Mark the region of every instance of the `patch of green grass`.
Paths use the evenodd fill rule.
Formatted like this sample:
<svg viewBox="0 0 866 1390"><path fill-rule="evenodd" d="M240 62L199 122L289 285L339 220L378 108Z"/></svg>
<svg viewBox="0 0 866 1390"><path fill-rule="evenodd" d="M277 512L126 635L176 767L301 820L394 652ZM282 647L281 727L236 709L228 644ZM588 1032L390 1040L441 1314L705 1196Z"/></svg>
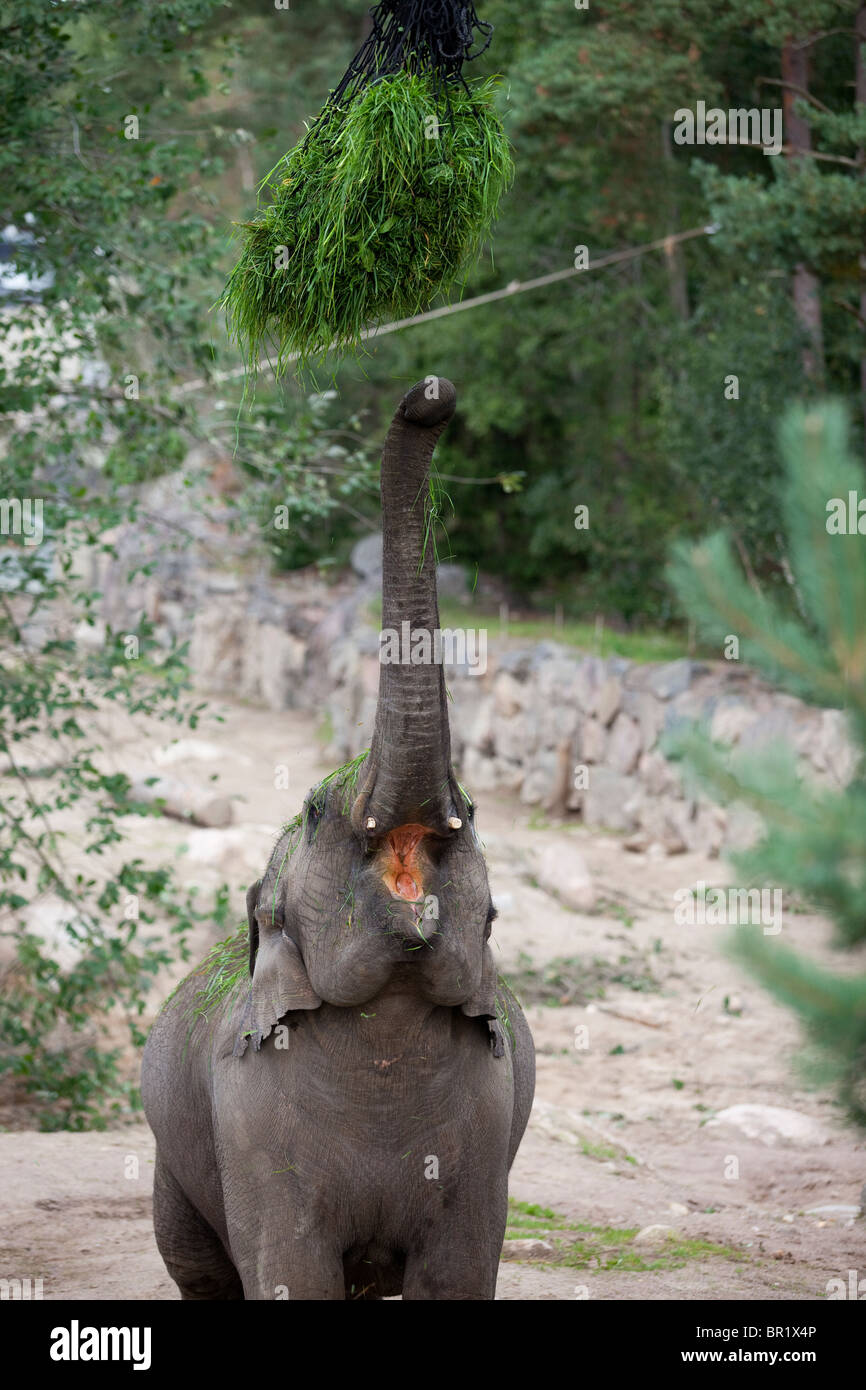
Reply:
<svg viewBox="0 0 866 1390"><path fill-rule="evenodd" d="M621 1228L570 1222L551 1209L509 1199L509 1210L506 1239L522 1239L545 1236L555 1247L555 1254L542 1263L559 1267L642 1272L680 1268L692 1259L722 1258L742 1262L749 1260L742 1250L701 1239L695 1239L674 1235L660 1249L653 1251L635 1250L633 1243L639 1228Z"/></svg>
<svg viewBox="0 0 866 1390"><path fill-rule="evenodd" d="M706 1240L673 1236L657 1251L634 1249L633 1244L637 1229L620 1229L587 1225L577 1228L584 1234L557 1251L557 1258L550 1262L562 1267L603 1270L621 1270L633 1272L665 1271L680 1268L692 1260L714 1258L742 1261L743 1251Z"/></svg>
<svg viewBox="0 0 866 1390"><path fill-rule="evenodd" d="M686 639L677 634L648 629L631 633L619 633L604 629L600 647L592 624L569 620L559 626L546 617L525 616L518 618L509 617L506 633L509 638L525 639L528 645L548 640L604 656L618 655L637 663L662 662L678 659L690 655ZM440 620L442 628L487 627L492 638L496 638L501 630L499 613L480 601L472 600L468 602L439 598ZM373 597L367 607L367 615L372 626L381 626L381 601ZM546 828L549 823L542 815L536 828Z"/></svg>
<svg viewBox="0 0 866 1390"><path fill-rule="evenodd" d="M623 633L604 628L599 634L592 623L568 619L559 626L552 617L534 616L509 617L506 631L509 638L526 639L530 642L551 641L603 656L621 656L637 663L670 661L689 655L687 639L676 634L649 629ZM443 627L466 626L468 613L476 626L487 624L494 635L500 631L500 613L479 602L462 603L455 600L445 600L439 605Z"/></svg>
<svg viewBox="0 0 866 1390"><path fill-rule="evenodd" d="M325 358L331 344L339 354L357 346L364 329L387 319L410 317L426 309L437 294L447 291L472 263L497 214L500 197L514 175L510 148L493 101L495 80L448 86L448 112L428 76L402 71L370 84L344 106L326 105L299 145L281 160L260 185L273 200L242 225L245 244L222 297L231 336L239 343L251 371L272 342L278 374L294 353L302 365Z"/></svg>
<svg viewBox="0 0 866 1390"><path fill-rule="evenodd" d="M602 1143L595 1143L582 1136L580 1140L580 1150L583 1155L601 1161L610 1161L615 1160L620 1156L618 1150L612 1146Z"/></svg>
<svg viewBox="0 0 866 1390"><path fill-rule="evenodd" d="M596 902L596 912L601 915L608 915L618 920L629 929L634 926L635 918L624 905L613 900L602 898Z"/></svg>

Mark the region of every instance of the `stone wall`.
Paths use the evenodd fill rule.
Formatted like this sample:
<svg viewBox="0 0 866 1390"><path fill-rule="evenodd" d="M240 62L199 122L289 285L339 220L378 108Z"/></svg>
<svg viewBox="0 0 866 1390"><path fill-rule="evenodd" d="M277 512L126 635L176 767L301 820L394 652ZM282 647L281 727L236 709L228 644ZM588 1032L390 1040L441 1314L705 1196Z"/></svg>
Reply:
<svg viewBox="0 0 866 1390"><path fill-rule="evenodd" d="M840 711L819 711L772 690L743 670L726 663L708 665L684 659L665 664L635 664L618 657L604 659L544 641L527 650L502 650L483 677L446 666L455 760L461 780L475 792L504 790L552 814L578 816L589 826L625 833L627 847L669 853L698 848L710 853L749 842L757 820L743 808L723 809L685 790L678 767L663 755L658 745L664 734L696 720L708 721L713 738L731 746L757 749L782 738L795 749L803 773L832 785L843 786L854 772L855 758ZM369 743L378 671L376 633L370 630L361 641L348 639L353 653L335 652L332 676L338 683L329 702L335 760L351 756Z"/></svg>
<svg viewBox="0 0 866 1390"><path fill-rule="evenodd" d="M672 853L693 848L711 852L745 842L754 834L755 819L742 810L725 811L686 792L677 767L659 751L662 735L689 721L706 720L715 740L749 749L783 739L794 748L804 774L840 787L853 775L855 760L841 712L816 710L772 690L733 663L703 664L685 659L665 664L638 664L616 657L605 659L546 641L521 650L499 630L488 633L488 668L480 675L465 667L447 666L454 762L462 781L476 792L503 790L553 815L581 817L587 825L622 832L629 847ZM153 569L131 586L120 581L128 566L129 546L143 547L139 525L113 538L118 558L101 560L99 572L83 578L104 594L103 616L120 632L145 611L163 645L189 640L189 659L198 688L279 709L306 708L319 714L328 757L336 766L370 744L378 683L378 632L371 617L380 582L381 547L373 536L360 541L353 554L353 571L333 584L311 571L282 576L270 574L267 560L227 535L223 517L195 512L195 537L179 536L176 523L154 523L145 545L152 551ZM151 503L154 515L172 515L170 500L159 491ZM445 572L443 579L459 597L461 576ZM157 489L171 489L171 480L161 479Z"/></svg>

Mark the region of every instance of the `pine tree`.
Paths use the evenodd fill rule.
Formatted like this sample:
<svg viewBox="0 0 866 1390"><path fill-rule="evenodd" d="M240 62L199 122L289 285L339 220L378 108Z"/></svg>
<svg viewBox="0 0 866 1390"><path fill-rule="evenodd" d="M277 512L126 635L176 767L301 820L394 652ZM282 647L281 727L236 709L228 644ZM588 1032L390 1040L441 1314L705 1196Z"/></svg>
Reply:
<svg viewBox="0 0 866 1390"><path fill-rule="evenodd" d="M695 727L676 740L675 750L700 785L721 802L745 804L761 816L764 829L757 843L730 856L743 884L772 883L792 890L832 919L838 945L852 948L866 940L866 776L862 754L866 744L866 509L863 472L849 452L847 413L839 403L816 407L796 406L785 416L779 437L786 474L782 504L794 593L791 608L761 593L744 575L727 535L718 533L695 548L682 543L675 549L669 573L675 592L705 638L720 649L731 635L738 636L740 657L777 686L817 706L844 709L858 759L852 780L840 790L797 775L797 752L778 743L757 756L754 749L732 751L712 742L705 731ZM823 1074L836 1078L842 1098L855 1118L866 1125L866 974L836 975L749 927L740 926L731 941L731 952L778 998L798 1014L823 1061Z"/></svg>

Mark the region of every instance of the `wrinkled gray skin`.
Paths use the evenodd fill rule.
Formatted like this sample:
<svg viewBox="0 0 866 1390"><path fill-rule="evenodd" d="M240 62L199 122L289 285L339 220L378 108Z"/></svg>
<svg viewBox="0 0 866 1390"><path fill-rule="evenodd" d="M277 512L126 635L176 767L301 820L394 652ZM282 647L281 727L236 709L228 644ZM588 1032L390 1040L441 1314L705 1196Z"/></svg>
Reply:
<svg viewBox="0 0 866 1390"><path fill-rule="evenodd" d="M404 1299L493 1299L507 1211L507 1175L527 1122L534 1089L534 1050L520 1006L497 980L488 938L494 913L472 805L462 795L453 771L442 665L383 665L372 749L354 786L332 785L307 799L303 825L281 836L263 878L247 894L252 982L190 1031L190 1011L202 980L190 976L154 1025L144 1055L142 1085L146 1113L157 1140L154 1205L156 1242L184 1299L375 1299L401 1293ZM425 545L429 466L436 441L455 410L456 392L445 378L429 378L409 391L396 412L383 453L383 627L439 628L432 541ZM438 920L423 919L424 900L438 898Z"/></svg>

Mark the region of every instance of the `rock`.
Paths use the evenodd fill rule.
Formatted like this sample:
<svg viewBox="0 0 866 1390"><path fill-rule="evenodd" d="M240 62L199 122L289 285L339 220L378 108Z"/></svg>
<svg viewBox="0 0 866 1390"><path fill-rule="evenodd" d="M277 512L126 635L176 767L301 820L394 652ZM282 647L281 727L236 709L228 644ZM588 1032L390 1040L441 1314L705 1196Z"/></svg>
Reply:
<svg viewBox="0 0 866 1390"><path fill-rule="evenodd" d="M747 849L753 846L761 839L765 828L761 817L751 808L736 802L726 809L726 826L723 846L726 851Z"/></svg>
<svg viewBox="0 0 866 1390"><path fill-rule="evenodd" d="M638 776L650 795L655 796L679 792L681 784L678 774L672 765L656 750L642 754L638 763Z"/></svg>
<svg viewBox="0 0 866 1390"><path fill-rule="evenodd" d="M235 574L222 571L210 571L201 573L200 580L208 593L225 594L237 593L241 587L240 578Z"/></svg>
<svg viewBox="0 0 866 1390"><path fill-rule="evenodd" d="M371 581L381 579L382 567L382 533L373 533L361 538L353 546L350 557L350 563L354 572L363 579Z"/></svg>
<svg viewBox="0 0 866 1390"><path fill-rule="evenodd" d="M548 845L538 854L533 857L534 875L541 889L549 893L573 911L582 912L591 912L595 906L597 896L590 873L582 857L570 842L558 841Z"/></svg>
<svg viewBox="0 0 866 1390"><path fill-rule="evenodd" d="M521 1261L535 1259L550 1259L555 1253L553 1245L547 1241L536 1238L527 1238L523 1239L506 1239L503 1244L501 1259L507 1261Z"/></svg>
<svg viewBox="0 0 866 1390"><path fill-rule="evenodd" d="M829 1221L841 1221L857 1219L861 1214L861 1209L860 1205L838 1204L830 1204L807 1209L805 1214L820 1217Z"/></svg>
<svg viewBox="0 0 866 1390"><path fill-rule="evenodd" d="M234 813L233 803L229 798L214 796L209 790L193 787L175 778L158 777L132 779L129 792L129 801L151 805L162 803L158 808L163 815L204 827L223 828L231 824Z"/></svg>
<svg viewBox="0 0 866 1390"><path fill-rule="evenodd" d="M470 591L466 572L463 566L450 562L437 565L437 586L439 597L443 598L461 600L468 598Z"/></svg>
<svg viewBox="0 0 866 1390"><path fill-rule="evenodd" d="M846 786L852 779L859 763L859 752L850 737L847 719L844 712L836 710L823 710L821 714L819 732L815 751L839 788Z"/></svg>
<svg viewBox="0 0 866 1390"><path fill-rule="evenodd" d="M634 853L646 853L650 847L651 841L648 832L644 830L640 830L634 834L627 837L623 843L623 847L628 851Z"/></svg>
<svg viewBox="0 0 866 1390"><path fill-rule="evenodd" d="M693 665L689 659L683 658L654 669L647 678L647 689L660 699L667 700L687 690L692 679Z"/></svg>
<svg viewBox="0 0 866 1390"><path fill-rule="evenodd" d="M642 745L647 750L652 748L657 740L664 723L664 707L658 699L648 692L626 688L623 693L622 707L626 714L637 720L640 729Z"/></svg>
<svg viewBox="0 0 866 1390"><path fill-rule="evenodd" d="M253 701L273 710L292 708L298 703L296 691L303 668L306 651L305 644L287 631L270 623L250 625L246 631L242 661L242 678L236 691L240 698Z"/></svg>
<svg viewBox="0 0 866 1390"><path fill-rule="evenodd" d="M196 612L193 623L189 654L189 662L199 687L221 693L237 693L242 679L245 621L240 605L230 602L211 602Z"/></svg>
<svg viewBox="0 0 866 1390"><path fill-rule="evenodd" d="M196 739L179 739L164 746L153 749L151 756L154 762L160 766L172 765L177 762L189 760L215 761L223 759L226 755L226 750L215 744ZM238 758L243 762L249 764L249 758L232 750L231 756Z"/></svg>
<svg viewBox="0 0 866 1390"><path fill-rule="evenodd" d="M831 1141L831 1135L819 1122L804 1114L785 1108L756 1104L741 1104L727 1108L708 1121L705 1127L726 1126L736 1129L749 1138L755 1139L768 1147L792 1147L805 1148L825 1145Z"/></svg>
<svg viewBox="0 0 866 1390"><path fill-rule="evenodd" d="M76 912L71 904L50 893L38 898L23 910L26 933L42 943L44 953L64 971L71 970L79 964L87 949L88 924L85 918ZM11 933L6 939L0 939L0 958L5 966L14 958L14 937ZM118 913L122 912L123 902L121 897Z"/></svg>
<svg viewBox="0 0 866 1390"><path fill-rule="evenodd" d="M580 710L587 713L592 712L597 692L606 678L604 662L598 657L587 657L575 664L571 684L571 692Z"/></svg>
<svg viewBox="0 0 866 1390"><path fill-rule="evenodd" d="M491 733L493 746L497 755L515 762L526 762L529 754L532 750L529 737L529 722L526 716L521 714L508 718L494 718Z"/></svg>
<svg viewBox="0 0 866 1390"><path fill-rule="evenodd" d="M535 755L528 773L521 777L520 798L523 803L532 805L548 804L556 791L559 766L556 750L541 750ZM514 766L519 769L520 763L515 760Z"/></svg>
<svg viewBox="0 0 866 1390"><path fill-rule="evenodd" d="M755 709L740 699L721 699L717 705L713 713L710 725L710 733L713 740L730 745L736 744L743 734L759 717Z"/></svg>
<svg viewBox="0 0 866 1390"><path fill-rule="evenodd" d="M706 853L711 858L717 857L725 840L727 825L727 815L724 809L711 803L699 803L693 817L678 822L678 827L688 850Z"/></svg>
<svg viewBox="0 0 866 1390"><path fill-rule="evenodd" d="M498 659L498 671L506 671L519 681L524 681L528 679L533 660L533 652L524 650L520 651L505 651Z"/></svg>
<svg viewBox="0 0 866 1390"><path fill-rule="evenodd" d="M254 873L260 872L274 838L273 827L245 824L241 826L222 829L216 828L191 829L186 840L186 853L189 861L217 866L230 862L234 868L240 871L242 867Z"/></svg>
<svg viewBox="0 0 866 1390"><path fill-rule="evenodd" d="M689 1208L684 1204L675 1201L668 1204L668 1210L671 1215L682 1216L689 1216Z"/></svg>
<svg viewBox="0 0 866 1390"><path fill-rule="evenodd" d="M474 712L466 726L466 748L472 747L489 756L493 755L494 749L492 738L492 723L494 704L492 699L482 699L476 707Z"/></svg>
<svg viewBox="0 0 866 1390"><path fill-rule="evenodd" d="M82 621L76 625L73 635L76 646L81 650L96 651L101 649L105 646L106 636L106 623L102 620L97 620L91 623Z"/></svg>
<svg viewBox="0 0 866 1390"><path fill-rule="evenodd" d="M692 822L694 803L679 798L663 797L644 798L639 805L637 816L640 826L651 837L651 841L662 846L666 855L681 853L688 849L687 838L691 838L693 829Z"/></svg>
<svg viewBox="0 0 866 1390"><path fill-rule="evenodd" d="M622 682L615 676L609 676L604 682L596 696L594 704L594 712L600 724L604 727L609 725L620 708L622 697Z"/></svg>
<svg viewBox="0 0 866 1390"><path fill-rule="evenodd" d="M500 669L494 678L492 690L493 698L493 706L497 715L503 718L508 718L523 711L526 707L529 694L529 690L525 682L520 682L508 672Z"/></svg>
<svg viewBox="0 0 866 1390"><path fill-rule="evenodd" d="M796 729L796 723L789 710L774 708L758 717L745 730L740 739L740 746L744 748L763 748L775 743L781 742L790 745L793 741Z"/></svg>
<svg viewBox="0 0 866 1390"><path fill-rule="evenodd" d="M586 764L604 762L607 743L607 735L606 731L600 722L594 718L585 719L580 729L578 743L580 760Z"/></svg>
<svg viewBox="0 0 866 1390"><path fill-rule="evenodd" d="M621 712L616 717L610 731L606 759L607 763L617 772L627 775L633 772L637 766L642 747L641 733L638 724L626 714Z"/></svg>
<svg viewBox="0 0 866 1390"><path fill-rule="evenodd" d="M638 787L634 779L620 774L602 766L595 766L589 772L589 784L584 794L583 817L586 825L602 827L611 830L623 830L630 831L636 828L636 818L625 809Z"/></svg>
<svg viewBox="0 0 866 1390"><path fill-rule="evenodd" d="M661 1249L669 1242L681 1239L681 1235L674 1227L663 1224L651 1224L641 1229L634 1238L633 1247L640 1249Z"/></svg>

